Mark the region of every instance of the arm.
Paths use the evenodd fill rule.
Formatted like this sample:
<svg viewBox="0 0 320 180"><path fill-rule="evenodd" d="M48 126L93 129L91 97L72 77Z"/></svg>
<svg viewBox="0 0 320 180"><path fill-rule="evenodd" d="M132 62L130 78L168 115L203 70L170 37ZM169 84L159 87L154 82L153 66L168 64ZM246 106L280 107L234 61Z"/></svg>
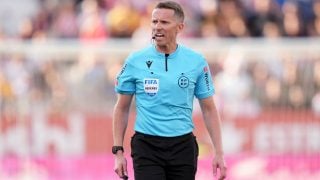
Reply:
<svg viewBox="0 0 320 180"><path fill-rule="evenodd" d="M113 136L114 146L123 146L124 137L128 122L128 119L130 107L133 95L125 95L119 94L118 97L116 104L114 108L113 117ZM127 163L122 151L118 151L115 157L115 172L120 176L118 177L123 177L128 175L127 170Z"/></svg>
<svg viewBox="0 0 320 180"><path fill-rule="evenodd" d="M221 125L220 117L217 110L212 96L210 96L210 97L202 99L199 100L200 105L203 115L204 122L214 147L215 152L215 156L213 162L213 171L216 176L217 170L218 169L220 169L220 175L219 180L221 179L221 180L225 178L226 176L226 166L223 155L224 156L222 144Z"/></svg>

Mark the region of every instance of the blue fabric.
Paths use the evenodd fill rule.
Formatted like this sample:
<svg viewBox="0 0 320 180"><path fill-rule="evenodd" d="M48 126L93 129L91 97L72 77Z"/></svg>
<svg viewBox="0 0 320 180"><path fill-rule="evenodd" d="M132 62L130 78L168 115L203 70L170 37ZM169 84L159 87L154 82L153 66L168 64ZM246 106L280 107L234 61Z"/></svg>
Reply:
<svg viewBox="0 0 320 180"><path fill-rule="evenodd" d="M170 54L167 58L167 63L165 54L159 53L152 44L146 48L132 54L127 58L122 70L117 77L117 82L115 88L116 92L122 94L135 94L136 108L137 116L136 114L135 130L142 133L159 136L168 137L178 136L192 132L194 125L192 119L193 100L195 96L200 99L209 97L214 94L214 88L210 71L208 65L203 56L186 47L179 45L174 53Z"/></svg>

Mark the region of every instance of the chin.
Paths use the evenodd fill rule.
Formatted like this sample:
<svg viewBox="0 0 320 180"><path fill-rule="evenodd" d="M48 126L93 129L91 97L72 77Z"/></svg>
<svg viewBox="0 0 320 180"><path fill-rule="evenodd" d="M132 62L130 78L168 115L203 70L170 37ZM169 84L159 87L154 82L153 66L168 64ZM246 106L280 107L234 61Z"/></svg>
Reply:
<svg viewBox="0 0 320 180"><path fill-rule="evenodd" d="M167 44L168 43L160 42L156 42L156 45L159 46L166 46Z"/></svg>

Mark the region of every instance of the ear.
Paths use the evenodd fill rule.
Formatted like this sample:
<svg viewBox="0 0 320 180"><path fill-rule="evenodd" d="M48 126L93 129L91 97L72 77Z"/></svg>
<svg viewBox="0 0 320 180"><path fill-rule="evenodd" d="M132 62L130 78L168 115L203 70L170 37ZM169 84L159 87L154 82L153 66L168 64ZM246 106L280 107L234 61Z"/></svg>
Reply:
<svg viewBox="0 0 320 180"><path fill-rule="evenodd" d="M184 28L184 23L179 23L177 27L177 33L180 33Z"/></svg>

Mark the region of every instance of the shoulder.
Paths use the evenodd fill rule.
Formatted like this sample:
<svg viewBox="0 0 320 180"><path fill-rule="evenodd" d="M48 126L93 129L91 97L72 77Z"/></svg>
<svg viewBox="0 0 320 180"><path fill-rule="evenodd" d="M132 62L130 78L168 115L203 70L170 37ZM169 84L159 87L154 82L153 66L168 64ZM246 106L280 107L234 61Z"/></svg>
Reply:
<svg viewBox="0 0 320 180"><path fill-rule="evenodd" d="M144 57L147 57L153 53L151 44L150 46L148 46L142 49L132 52L128 57L126 61L128 62L126 63L133 63L138 60Z"/></svg>
<svg viewBox="0 0 320 180"><path fill-rule="evenodd" d="M195 58L204 60L205 59L203 55L201 53L194 50L189 47L183 45L179 45L181 49L181 52L187 56Z"/></svg>
<svg viewBox="0 0 320 180"><path fill-rule="evenodd" d="M206 63L206 59L205 58L201 53L194 50L189 47L183 45L179 45L180 47L181 54L182 54L186 57L187 57L193 61L198 63L200 64L204 64Z"/></svg>

